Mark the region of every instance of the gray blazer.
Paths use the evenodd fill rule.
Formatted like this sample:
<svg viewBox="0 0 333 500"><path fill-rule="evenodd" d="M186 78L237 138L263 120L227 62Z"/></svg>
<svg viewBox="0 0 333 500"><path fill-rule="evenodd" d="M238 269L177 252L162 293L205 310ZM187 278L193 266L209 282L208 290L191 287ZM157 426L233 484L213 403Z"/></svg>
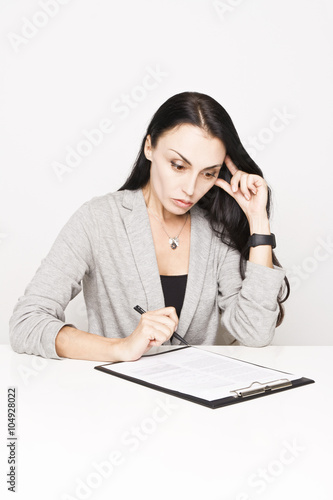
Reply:
<svg viewBox="0 0 333 500"><path fill-rule="evenodd" d="M19 298L10 321L10 342L14 351L36 354L49 358L62 359L55 351L55 338L61 327L69 323L65 321L65 310L68 303L83 289L87 310L89 332L108 337L126 337L134 331L140 318L133 308L137 303L146 310L154 310L164 307L164 300L149 219L142 190L133 191L120 191L93 198L78 209L63 228L26 289L24 295ZM177 330L190 344L230 344L237 341L247 346L261 346L269 344L273 338L278 312L277 296L285 275L285 270L277 267L270 268L247 261L245 278L242 282L239 272L239 253L221 242L212 230L202 210L196 205L191 208L191 234L189 271L184 301ZM178 340L173 340L172 344L179 344Z"/></svg>

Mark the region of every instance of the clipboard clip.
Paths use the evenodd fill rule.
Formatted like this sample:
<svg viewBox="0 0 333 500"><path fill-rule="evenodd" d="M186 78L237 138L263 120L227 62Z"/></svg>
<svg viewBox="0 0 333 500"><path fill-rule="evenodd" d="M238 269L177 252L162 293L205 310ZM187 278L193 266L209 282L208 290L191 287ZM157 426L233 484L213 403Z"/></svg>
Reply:
<svg viewBox="0 0 333 500"><path fill-rule="evenodd" d="M250 386L230 391L231 393L235 393L235 397L246 397L263 393L270 391L272 391L283 388L292 386L292 382L287 379L281 379L273 381L261 383L257 382L258 381L253 382ZM257 387L252 387L255 386Z"/></svg>

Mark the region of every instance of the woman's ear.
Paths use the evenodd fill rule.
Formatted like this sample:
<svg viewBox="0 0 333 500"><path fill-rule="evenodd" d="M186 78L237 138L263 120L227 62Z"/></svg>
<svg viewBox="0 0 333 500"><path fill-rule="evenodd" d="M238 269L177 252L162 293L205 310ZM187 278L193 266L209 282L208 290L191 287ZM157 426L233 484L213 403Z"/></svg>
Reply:
<svg viewBox="0 0 333 500"><path fill-rule="evenodd" d="M147 135L144 148L144 153L146 157L147 160L151 160L151 154L152 150L151 143L151 139L150 135Z"/></svg>

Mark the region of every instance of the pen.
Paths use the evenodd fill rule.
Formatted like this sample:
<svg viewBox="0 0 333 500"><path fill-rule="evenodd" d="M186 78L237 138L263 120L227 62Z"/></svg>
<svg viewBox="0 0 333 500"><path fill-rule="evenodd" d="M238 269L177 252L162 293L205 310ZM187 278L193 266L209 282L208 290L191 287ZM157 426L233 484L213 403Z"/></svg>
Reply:
<svg viewBox="0 0 333 500"><path fill-rule="evenodd" d="M191 345L176 332L174 332L171 338L174 337L184 344L187 345ZM138 313L143 314L146 312L144 309L143 309L138 305L137 304L134 308Z"/></svg>

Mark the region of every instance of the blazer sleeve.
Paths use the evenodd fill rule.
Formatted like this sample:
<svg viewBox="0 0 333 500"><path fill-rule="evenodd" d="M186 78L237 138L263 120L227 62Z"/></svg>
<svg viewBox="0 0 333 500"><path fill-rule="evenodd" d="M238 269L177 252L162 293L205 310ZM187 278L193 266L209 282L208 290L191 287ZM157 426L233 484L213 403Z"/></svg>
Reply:
<svg viewBox="0 0 333 500"><path fill-rule="evenodd" d="M75 212L60 232L47 256L42 261L33 278L26 288L24 295L19 298L9 322L9 337L11 346L15 352L39 355L46 358L65 359L57 355L55 347L55 339L60 329L66 325L75 326L65 322L65 309L69 302L82 290L81 281L84 275L92 270L94 266L94 244L98 238L97 232L97 225L93 221L89 206L87 202Z"/></svg>
<svg viewBox="0 0 333 500"><path fill-rule="evenodd" d="M273 269L265 266L247 261L245 265L245 277L242 281L239 269L240 253L236 250L229 248L219 271L219 280L218 303L221 313L221 325L244 346L260 347L268 345L273 340L279 309L277 298L280 290L283 285L283 281L286 274L286 270L275 265Z"/></svg>

